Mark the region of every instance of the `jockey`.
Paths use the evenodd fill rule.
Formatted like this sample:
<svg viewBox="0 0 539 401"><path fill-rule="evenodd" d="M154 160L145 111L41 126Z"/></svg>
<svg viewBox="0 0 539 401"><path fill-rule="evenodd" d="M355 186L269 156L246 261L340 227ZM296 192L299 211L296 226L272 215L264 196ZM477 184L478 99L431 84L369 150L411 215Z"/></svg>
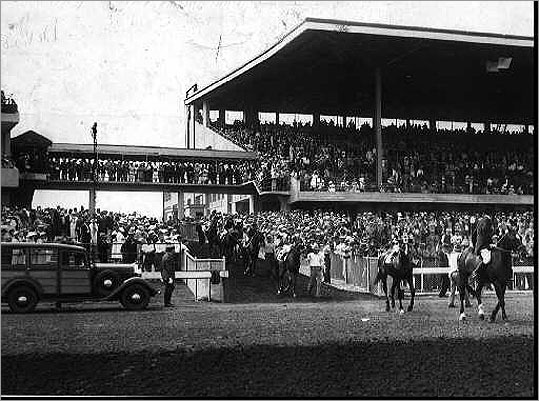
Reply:
<svg viewBox="0 0 539 401"><path fill-rule="evenodd" d="M385 263L392 263L394 256L401 250L400 245L397 237L393 237L391 244L391 247L385 259Z"/></svg>
<svg viewBox="0 0 539 401"><path fill-rule="evenodd" d="M285 235L282 240L282 245L278 252L277 253L277 259L280 263L281 262L285 260L292 247L290 243L290 239L289 236Z"/></svg>
<svg viewBox="0 0 539 401"><path fill-rule="evenodd" d="M441 238L441 249L444 253L449 254L453 248L452 243L452 238L451 229L447 227L444 234Z"/></svg>
<svg viewBox="0 0 539 401"><path fill-rule="evenodd" d="M490 216L486 215L477 221L476 229L472 234L472 241L474 245L474 251L476 255L480 257L481 261L472 273L470 277L471 280L475 281L477 277L483 273L486 265L490 262L491 253L490 252L490 248L492 245L492 237L494 233L492 220Z"/></svg>

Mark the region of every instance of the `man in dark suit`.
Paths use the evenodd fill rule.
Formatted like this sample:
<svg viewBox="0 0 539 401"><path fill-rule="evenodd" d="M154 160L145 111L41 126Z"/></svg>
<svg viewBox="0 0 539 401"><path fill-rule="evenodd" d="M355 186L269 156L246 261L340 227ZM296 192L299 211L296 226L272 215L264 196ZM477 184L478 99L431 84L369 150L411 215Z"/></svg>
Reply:
<svg viewBox="0 0 539 401"><path fill-rule="evenodd" d="M175 271L176 259L174 251L174 245L168 245L165 250L165 253L162 259L162 266L161 273L163 282L165 286L164 297L164 307L172 307L171 299L173 291L175 287Z"/></svg>

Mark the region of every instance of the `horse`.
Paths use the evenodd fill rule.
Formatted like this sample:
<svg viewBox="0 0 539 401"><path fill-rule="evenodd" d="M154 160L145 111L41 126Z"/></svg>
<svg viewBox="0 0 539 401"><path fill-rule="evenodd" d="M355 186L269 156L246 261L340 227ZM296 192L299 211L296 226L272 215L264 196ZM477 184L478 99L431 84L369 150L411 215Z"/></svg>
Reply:
<svg viewBox="0 0 539 401"><path fill-rule="evenodd" d="M257 232L251 234L251 236L248 241L243 247L244 263L245 269L243 273L247 275L250 274L254 276L256 271L256 262L257 262L260 249L263 240L260 239L261 234Z"/></svg>
<svg viewBox="0 0 539 401"><path fill-rule="evenodd" d="M462 278L458 271L454 271L449 275L450 283L450 298L448 306L450 309L455 307L454 303L456 290L459 286ZM466 289L465 298L465 307L471 307L470 297L470 293Z"/></svg>
<svg viewBox="0 0 539 401"><path fill-rule="evenodd" d="M292 291L292 296L296 298L296 285L300 267L300 249L298 245L293 245L283 261L278 261L277 284L277 294L279 295L287 292Z"/></svg>
<svg viewBox="0 0 539 401"><path fill-rule="evenodd" d="M459 320L463 320L467 318L464 312L464 305L465 289L469 289L476 298L478 305L478 316L482 321L484 318L484 311L481 298L482 287L487 283L491 283L494 287L498 300L496 305L490 316L490 322L494 322L500 307L502 311L502 319L507 320L504 297L507 284L512 278L512 252L522 248L522 243L513 229L509 229L500 239L495 247L491 248L491 259L490 263L486 265L483 273L478 275L477 282L477 286L474 291L468 283L468 279L471 273L481 262L480 258L474 252L472 247L467 248L462 254L458 261L458 269L461 279L458 286L460 295L460 311Z"/></svg>
<svg viewBox="0 0 539 401"><path fill-rule="evenodd" d="M208 242L209 252L212 254L214 249L218 249L222 251L222 248L220 242L221 242L218 233L218 222L216 217L214 217L211 222L210 226L205 234L205 236Z"/></svg>
<svg viewBox="0 0 539 401"><path fill-rule="evenodd" d="M223 255L227 261L233 261L237 256L236 248L240 245L237 236L234 232L225 232L219 239L218 245L219 245L221 255Z"/></svg>
<svg viewBox="0 0 539 401"><path fill-rule="evenodd" d="M386 299L386 311L390 311L390 304L387 289L387 277L391 276L393 279L391 290L391 307L395 307L394 291L402 281L406 281L408 283L411 293L411 298L410 303L407 309L409 312L413 310L415 295L415 291L413 279L413 269L415 265L401 248L393 257L392 263L388 264L385 261L390 251L390 249L381 255L378 260L378 271L373 284L375 285L380 281L382 281L382 286ZM398 291L399 307L400 314L405 313L402 304L403 292L399 287Z"/></svg>

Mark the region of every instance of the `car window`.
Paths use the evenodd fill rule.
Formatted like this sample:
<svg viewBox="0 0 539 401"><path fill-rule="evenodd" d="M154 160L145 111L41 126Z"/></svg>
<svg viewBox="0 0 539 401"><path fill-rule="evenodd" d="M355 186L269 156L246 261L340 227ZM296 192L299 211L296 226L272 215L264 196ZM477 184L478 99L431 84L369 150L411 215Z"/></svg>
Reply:
<svg viewBox="0 0 539 401"><path fill-rule="evenodd" d="M86 267L85 261L85 257L84 253L78 251L64 250L60 252L60 264L63 268L80 269L85 269Z"/></svg>
<svg viewBox="0 0 539 401"><path fill-rule="evenodd" d="M1 250L1 261L3 269L26 269L26 253L24 248L12 247L3 247Z"/></svg>
<svg viewBox="0 0 539 401"><path fill-rule="evenodd" d="M56 249L44 248L31 248L30 251L30 255L31 269L55 269L57 266L57 253Z"/></svg>

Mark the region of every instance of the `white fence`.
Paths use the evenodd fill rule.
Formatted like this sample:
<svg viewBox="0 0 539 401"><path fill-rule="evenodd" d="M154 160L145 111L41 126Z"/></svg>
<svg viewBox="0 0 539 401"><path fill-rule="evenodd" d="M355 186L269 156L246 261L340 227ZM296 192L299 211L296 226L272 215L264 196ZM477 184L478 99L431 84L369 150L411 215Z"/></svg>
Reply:
<svg viewBox="0 0 539 401"><path fill-rule="evenodd" d="M382 295L382 292L380 284L373 286L373 282L376 276L378 259L353 256L347 259L332 253L331 258L331 279L352 286L359 291ZM439 291L442 283L442 277L450 272L450 267L425 267L414 268L414 286L417 293L433 293ZM535 271L534 266L513 266L513 281L510 283L509 290L532 290Z"/></svg>

